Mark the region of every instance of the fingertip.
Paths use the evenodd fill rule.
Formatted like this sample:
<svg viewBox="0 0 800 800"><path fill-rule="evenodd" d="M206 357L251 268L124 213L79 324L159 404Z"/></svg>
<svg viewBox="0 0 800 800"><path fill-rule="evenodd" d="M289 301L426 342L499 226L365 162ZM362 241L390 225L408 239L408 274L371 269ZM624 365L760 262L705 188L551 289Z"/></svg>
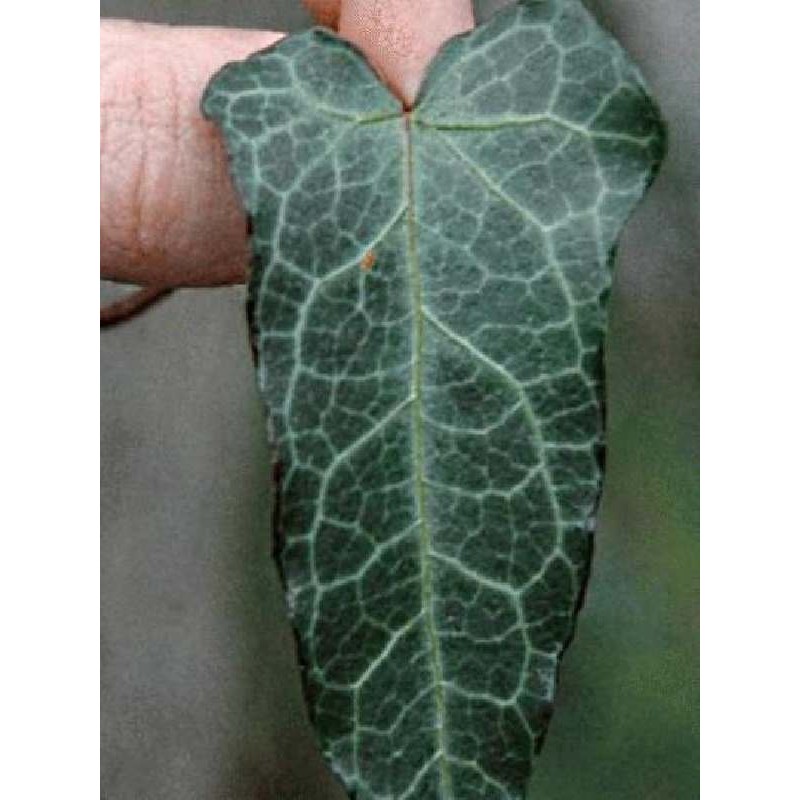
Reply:
<svg viewBox="0 0 800 800"><path fill-rule="evenodd" d="M341 0L303 0L303 4L306 6L317 23L333 28L335 30L338 28L341 4Z"/></svg>
<svg viewBox="0 0 800 800"><path fill-rule="evenodd" d="M339 30L343 36L359 46L386 81L407 107L412 106L428 65L445 41L474 27L475 22L471 0L380 0L342 0L339 21Z"/></svg>

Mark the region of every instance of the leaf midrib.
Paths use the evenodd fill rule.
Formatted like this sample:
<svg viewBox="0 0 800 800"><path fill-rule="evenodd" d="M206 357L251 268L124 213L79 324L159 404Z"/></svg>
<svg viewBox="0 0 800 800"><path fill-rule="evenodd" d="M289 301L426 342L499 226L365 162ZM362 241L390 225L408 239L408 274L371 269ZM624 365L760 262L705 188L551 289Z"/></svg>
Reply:
<svg viewBox="0 0 800 800"><path fill-rule="evenodd" d="M421 575L421 602L426 631L430 642L436 722L437 747L439 751L439 783L443 800L449 800L453 797L452 780L445 745L445 719L444 678L440 645L433 612L434 591L432 568L432 538L426 515L426 492L424 470L424 423L422 409L422 357L424 337L424 323L421 273L417 247L412 138L410 115L405 114L403 129L405 140L409 285L412 314L412 377L413 393L411 430L416 502L420 523L419 552Z"/></svg>

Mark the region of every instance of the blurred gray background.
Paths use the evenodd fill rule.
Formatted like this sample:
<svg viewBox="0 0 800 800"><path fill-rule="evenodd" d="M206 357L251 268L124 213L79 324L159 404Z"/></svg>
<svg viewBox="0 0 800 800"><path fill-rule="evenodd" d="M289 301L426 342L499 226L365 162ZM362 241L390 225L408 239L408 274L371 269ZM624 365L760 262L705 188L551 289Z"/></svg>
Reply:
<svg viewBox="0 0 800 800"><path fill-rule="evenodd" d="M129 323L101 333L102 798L113 800L341 800L345 797L320 760L305 714L294 650L276 573L270 558L268 450L252 372L243 311L244 289L182 290ZM670 153L658 180L626 230L620 247L607 353L609 388L608 472L592 578L575 640L565 659L554 720L530 789L536 800L682 800L699 796L699 692L698 401L699 10L697 0L593 0L588 5L637 60L662 107L670 128ZM180 24L228 25L294 31L310 24L298 0L101 0L101 15ZM481 19L504 2L485 0L475 4ZM114 297L118 288L102 285L101 298Z"/></svg>

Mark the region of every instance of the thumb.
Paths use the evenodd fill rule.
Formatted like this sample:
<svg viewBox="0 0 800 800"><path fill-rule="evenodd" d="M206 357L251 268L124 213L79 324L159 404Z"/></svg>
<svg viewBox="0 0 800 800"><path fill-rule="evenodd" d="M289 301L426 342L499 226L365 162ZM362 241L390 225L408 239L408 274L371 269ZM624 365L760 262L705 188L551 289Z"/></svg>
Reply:
<svg viewBox="0 0 800 800"><path fill-rule="evenodd" d="M346 0L342 0L339 19L339 33L362 49L373 65L408 108L412 106L427 66L439 48L448 38L475 27L471 0Z"/></svg>
<svg viewBox="0 0 800 800"><path fill-rule="evenodd" d="M229 61L237 60L280 39L277 33L226 29L169 27L105 19L100 25L100 244L102 277L125 282L164 286L219 285L243 280L248 259L246 221L229 175L223 145L212 124L203 119L199 109L202 92L210 76Z"/></svg>

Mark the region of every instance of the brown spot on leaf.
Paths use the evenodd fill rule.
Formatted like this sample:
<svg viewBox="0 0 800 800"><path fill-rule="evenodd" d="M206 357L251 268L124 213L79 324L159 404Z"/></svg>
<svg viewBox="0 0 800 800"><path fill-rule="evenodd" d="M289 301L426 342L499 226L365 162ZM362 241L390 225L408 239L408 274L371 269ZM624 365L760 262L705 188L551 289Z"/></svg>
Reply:
<svg viewBox="0 0 800 800"><path fill-rule="evenodd" d="M368 250L362 258L360 262L360 266L362 270L366 272L370 271L373 267L376 261L376 256L373 250Z"/></svg>

